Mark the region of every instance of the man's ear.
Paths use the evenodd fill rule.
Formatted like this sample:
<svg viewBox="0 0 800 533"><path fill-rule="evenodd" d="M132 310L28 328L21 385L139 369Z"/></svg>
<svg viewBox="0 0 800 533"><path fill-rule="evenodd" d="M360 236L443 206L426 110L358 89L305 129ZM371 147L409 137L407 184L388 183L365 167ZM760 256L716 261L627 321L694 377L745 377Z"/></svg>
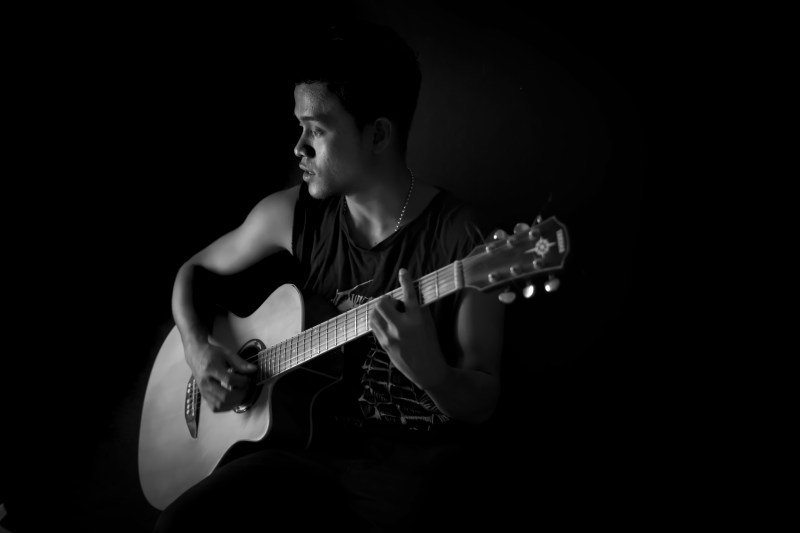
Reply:
<svg viewBox="0 0 800 533"><path fill-rule="evenodd" d="M373 123L373 135L372 144L374 153L379 153L387 149L393 138L394 130L392 122L388 119L384 117L380 117Z"/></svg>

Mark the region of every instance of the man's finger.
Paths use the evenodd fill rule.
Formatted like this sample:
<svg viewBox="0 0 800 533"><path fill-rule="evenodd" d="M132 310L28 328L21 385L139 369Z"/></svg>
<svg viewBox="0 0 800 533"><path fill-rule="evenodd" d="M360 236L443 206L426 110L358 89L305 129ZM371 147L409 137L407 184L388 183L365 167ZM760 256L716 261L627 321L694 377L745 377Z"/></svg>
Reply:
<svg viewBox="0 0 800 533"><path fill-rule="evenodd" d="M202 386L201 392L201 396L207 400L211 405L215 402L219 403L223 400L225 392L220 385L213 381L209 380L204 388Z"/></svg>
<svg viewBox="0 0 800 533"><path fill-rule="evenodd" d="M208 372L213 379L210 383L214 384L214 380L219 383L222 388L229 391L235 388L244 388L248 382L248 377L237 373L233 371L233 367L226 370L221 370L216 368Z"/></svg>
<svg viewBox="0 0 800 533"><path fill-rule="evenodd" d="M376 305L374 313L377 313L383 320L385 330L387 324L396 322L398 317L399 312L396 307L399 302L388 296L383 296Z"/></svg>
<svg viewBox="0 0 800 533"><path fill-rule="evenodd" d="M387 322L387 318L386 313L388 312L387 305L385 298L381 298L381 299L375 306L370 317L372 327L377 327L384 331Z"/></svg>
<svg viewBox="0 0 800 533"><path fill-rule="evenodd" d="M381 346L385 348L388 340L386 332L387 325L383 316L376 309L371 316L371 325L373 333Z"/></svg>
<svg viewBox="0 0 800 533"><path fill-rule="evenodd" d="M249 373L254 372L258 367L254 364L244 360L237 353L227 352L226 355L227 360L236 371L244 373Z"/></svg>
<svg viewBox="0 0 800 533"><path fill-rule="evenodd" d="M404 267L399 270L399 278L401 286L403 289L403 296L402 300L405 304L406 308L416 308L419 304L416 289L409 273Z"/></svg>
<svg viewBox="0 0 800 533"><path fill-rule="evenodd" d="M250 383L250 376L240 374L236 372L232 372L234 373L229 373L226 381L221 384L229 390L240 389L244 389L248 387Z"/></svg>

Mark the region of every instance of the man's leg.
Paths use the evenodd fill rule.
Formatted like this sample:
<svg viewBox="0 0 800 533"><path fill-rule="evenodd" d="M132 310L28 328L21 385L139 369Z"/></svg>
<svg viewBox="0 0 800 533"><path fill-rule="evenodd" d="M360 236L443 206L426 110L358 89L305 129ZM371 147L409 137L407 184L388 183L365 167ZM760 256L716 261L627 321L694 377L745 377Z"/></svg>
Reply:
<svg viewBox="0 0 800 533"><path fill-rule="evenodd" d="M227 463L217 469L209 476L187 491L162 512L155 529L157 533L168 532L233 531L235 527L289 525L304 530L309 527L336 524L344 513L341 493L328 466L314 455L302 452L291 452L277 449L258 451Z"/></svg>

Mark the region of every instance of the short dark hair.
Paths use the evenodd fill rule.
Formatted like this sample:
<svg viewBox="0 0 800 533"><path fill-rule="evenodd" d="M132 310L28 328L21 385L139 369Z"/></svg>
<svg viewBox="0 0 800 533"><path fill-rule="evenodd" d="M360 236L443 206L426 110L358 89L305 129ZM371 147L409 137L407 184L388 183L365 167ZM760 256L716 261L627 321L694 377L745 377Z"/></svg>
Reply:
<svg viewBox="0 0 800 533"><path fill-rule="evenodd" d="M414 113L416 109L421 82L421 73L416 52L392 29L387 26L361 21L353 21L325 26L316 36L312 32L303 44L304 51L295 57L291 71L294 84L322 82L339 98L343 106L355 119L357 127L362 130L364 126L382 116L392 120L399 131L398 137L400 150L405 152Z"/></svg>

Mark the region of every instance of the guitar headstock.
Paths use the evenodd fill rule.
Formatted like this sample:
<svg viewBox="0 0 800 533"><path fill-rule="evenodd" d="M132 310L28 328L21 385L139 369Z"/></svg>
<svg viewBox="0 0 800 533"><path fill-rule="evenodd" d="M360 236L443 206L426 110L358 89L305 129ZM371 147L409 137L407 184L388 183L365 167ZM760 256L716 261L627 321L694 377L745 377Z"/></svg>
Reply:
<svg viewBox="0 0 800 533"><path fill-rule="evenodd" d="M537 221L532 227L524 223L516 224L512 236L501 230L495 231L487 242L475 248L463 262L464 281L465 285L486 292L541 274L550 273L550 279L545 284L545 290L550 293L556 290L561 282L552 273L562 269L570 246L566 227L553 216L543 221ZM524 296L529 299L535 292L535 287L530 281L522 290ZM511 303L516 295L512 292L502 292L499 297L505 303Z"/></svg>

